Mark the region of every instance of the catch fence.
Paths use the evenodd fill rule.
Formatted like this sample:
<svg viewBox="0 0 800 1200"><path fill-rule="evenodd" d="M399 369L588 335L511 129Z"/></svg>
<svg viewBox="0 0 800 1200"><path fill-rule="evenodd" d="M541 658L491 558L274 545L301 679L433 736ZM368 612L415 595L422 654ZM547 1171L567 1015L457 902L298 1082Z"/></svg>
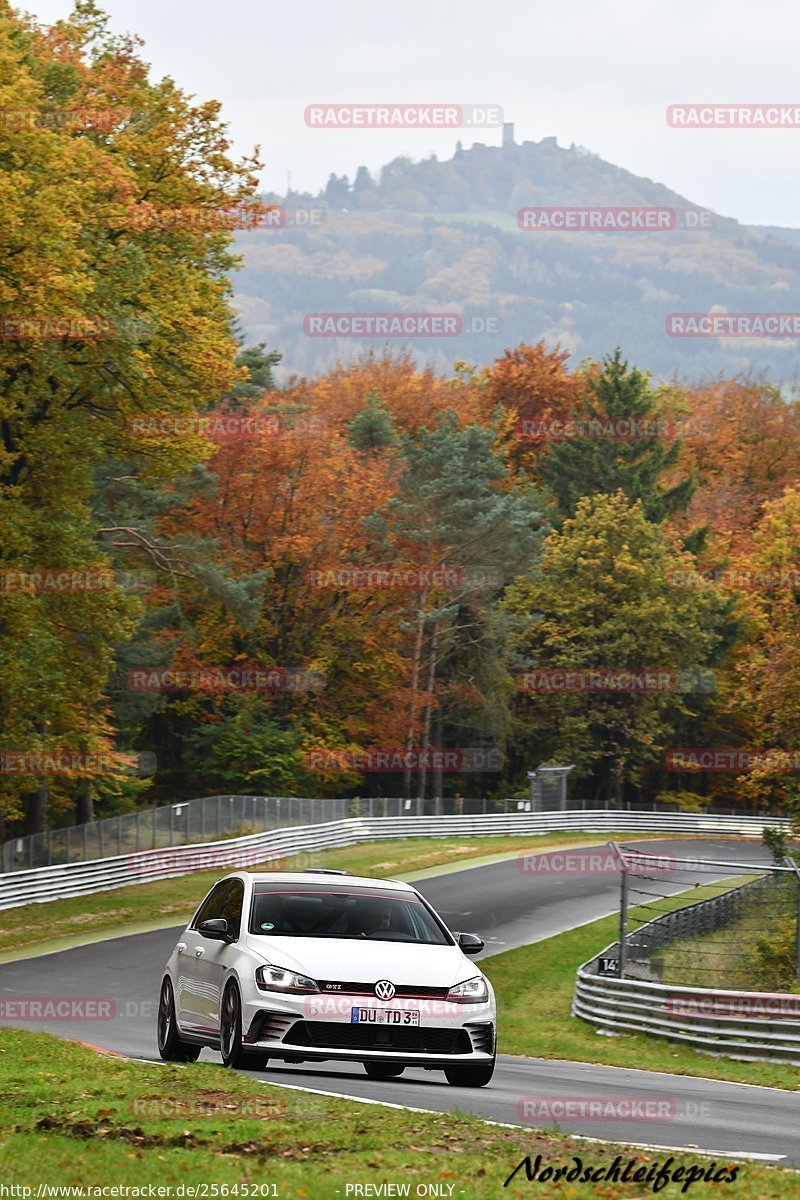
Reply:
<svg viewBox="0 0 800 1200"><path fill-rule="evenodd" d="M605 1033L649 1033L735 1057L800 1062L800 872L793 858L774 865L651 856L613 843L621 866L620 938L578 969L572 1012Z"/></svg>
<svg viewBox="0 0 800 1200"><path fill-rule="evenodd" d="M32 835L15 837L3 843L0 867L3 873L77 862L87 862L147 850L217 841L221 839L356 818L411 818L441 816L509 815L537 811L632 813L673 813L683 815L677 805L629 803L619 810L590 800L571 799L551 805L528 798L450 797L420 800L395 797L339 798L272 797L223 794L182 801ZM745 812L734 814L710 805L706 813L686 815L752 818L761 822L759 814Z"/></svg>

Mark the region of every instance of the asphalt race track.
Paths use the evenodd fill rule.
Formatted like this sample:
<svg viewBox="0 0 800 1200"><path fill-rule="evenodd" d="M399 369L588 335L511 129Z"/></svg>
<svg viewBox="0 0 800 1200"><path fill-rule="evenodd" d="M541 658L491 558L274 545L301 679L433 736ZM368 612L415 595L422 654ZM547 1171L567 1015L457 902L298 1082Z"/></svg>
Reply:
<svg viewBox="0 0 800 1200"><path fill-rule="evenodd" d="M400 1078L383 1082L368 1079L358 1064L277 1065L258 1076L281 1085L437 1111L461 1109L495 1121L523 1126L556 1124L527 1117L521 1103L527 1098L585 1099L589 1097L668 1100L673 1103L671 1119L562 1120L561 1129L602 1139L663 1147L695 1147L739 1157L760 1157L800 1167L800 1094L724 1082L575 1063L500 1055L493 1082L484 1090L449 1087L440 1073L409 1069ZM113 999L114 1017L94 1022L13 1022L144 1059L156 1059L155 1010L162 969L182 926L171 929L122 937L0 966L0 997L87 996ZM545 938L617 910L619 878L613 874L523 874L513 860L450 872L415 883L453 930L475 932L487 940L487 953L495 953ZM725 839L651 839L630 843L647 852L739 862L769 862L767 851L756 842ZM203 1060L218 1061L218 1056L205 1049ZM532 980L532 1021L535 1017L535 984ZM502 1046L502 1012L498 1036Z"/></svg>

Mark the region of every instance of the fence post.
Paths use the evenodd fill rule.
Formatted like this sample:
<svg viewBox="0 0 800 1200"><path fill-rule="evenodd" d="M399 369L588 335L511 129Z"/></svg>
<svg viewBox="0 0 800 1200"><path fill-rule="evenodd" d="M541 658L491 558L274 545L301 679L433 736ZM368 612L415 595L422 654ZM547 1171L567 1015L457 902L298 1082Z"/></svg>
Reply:
<svg viewBox="0 0 800 1200"><path fill-rule="evenodd" d="M800 868L794 858L788 855L784 857L784 865L791 868L794 872L797 883L797 918L796 931L795 954L795 970L796 976L800 981Z"/></svg>
<svg viewBox="0 0 800 1200"><path fill-rule="evenodd" d="M609 846L616 855L620 862L621 876L620 902L619 939L619 954L618 961L619 979L624 978L626 968L627 952L627 916L628 894L628 876L627 867L623 853L616 842L610 842Z"/></svg>

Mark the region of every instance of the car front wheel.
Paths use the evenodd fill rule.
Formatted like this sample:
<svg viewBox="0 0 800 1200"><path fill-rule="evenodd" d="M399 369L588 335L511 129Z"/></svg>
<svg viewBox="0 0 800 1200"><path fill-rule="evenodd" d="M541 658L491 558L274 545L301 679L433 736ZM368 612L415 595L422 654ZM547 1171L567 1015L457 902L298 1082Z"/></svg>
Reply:
<svg viewBox="0 0 800 1200"><path fill-rule="evenodd" d="M199 1056L201 1047L181 1040L178 1034L173 986L169 977L165 977L162 983L159 1002L157 1025L157 1035L159 1054L163 1060L171 1062L195 1062Z"/></svg>
<svg viewBox="0 0 800 1200"><path fill-rule="evenodd" d="M239 990L235 983L230 982L225 989L222 1002L220 1028L220 1046L223 1064L228 1068L257 1070L265 1068L268 1060L264 1054L248 1053L243 1049L242 1038L242 1025L241 1002Z"/></svg>
<svg viewBox="0 0 800 1200"><path fill-rule="evenodd" d="M494 1057L490 1062L478 1065L456 1065L445 1067L444 1072L449 1084L460 1087L483 1087L489 1083L493 1075L495 1067Z"/></svg>

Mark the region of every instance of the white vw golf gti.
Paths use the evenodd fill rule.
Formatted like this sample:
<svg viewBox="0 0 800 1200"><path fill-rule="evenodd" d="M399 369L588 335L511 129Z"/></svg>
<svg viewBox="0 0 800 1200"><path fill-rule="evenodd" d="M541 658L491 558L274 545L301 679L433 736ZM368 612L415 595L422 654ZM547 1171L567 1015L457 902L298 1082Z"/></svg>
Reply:
<svg viewBox="0 0 800 1200"><path fill-rule="evenodd" d="M204 1045L220 1051L226 1066L262 1069L269 1058L288 1062L354 1061L362 1063L371 1078L384 1079L400 1075L407 1066L442 1070L453 1086L480 1087L490 1082L495 1064L495 999L490 983L467 957L483 950L483 940L469 933L451 934L427 901L409 884L320 870L294 873L237 872L218 882L204 899L167 962L161 986L157 1028L160 1056L167 1061L195 1061Z"/></svg>

